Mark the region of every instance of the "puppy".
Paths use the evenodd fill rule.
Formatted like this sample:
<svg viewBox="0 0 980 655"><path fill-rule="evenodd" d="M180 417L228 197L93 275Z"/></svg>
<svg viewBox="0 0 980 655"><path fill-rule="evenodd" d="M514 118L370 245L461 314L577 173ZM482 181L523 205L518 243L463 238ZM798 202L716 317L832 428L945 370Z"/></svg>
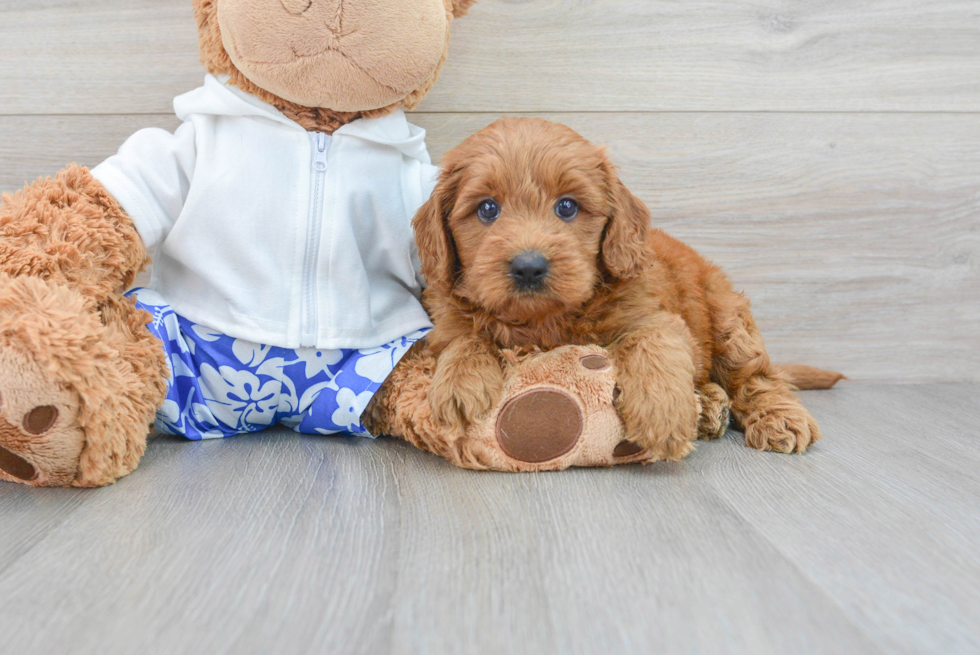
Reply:
<svg viewBox="0 0 980 655"><path fill-rule="evenodd" d="M564 344L598 344L607 348L617 365L621 392L615 402L632 440L661 459L676 460L688 454L696 437L699 415L698 393L719 384L730 397L733 415L744 430L747 445L763 450L802 452L820 436L817 424L793 393L788 378L772 365L745 298L733 289L723 272L685 245L652 226L650 212L622 183L604 151L567 127L538 119L504 118L470 137L445 157L443 172L431 197L414 218L413 225L427 285L423 300L435 324L426 346L439 358L429 396L435 418L444 424L460 429L498 403L503 383L500 349L552 348Z"/></svg>

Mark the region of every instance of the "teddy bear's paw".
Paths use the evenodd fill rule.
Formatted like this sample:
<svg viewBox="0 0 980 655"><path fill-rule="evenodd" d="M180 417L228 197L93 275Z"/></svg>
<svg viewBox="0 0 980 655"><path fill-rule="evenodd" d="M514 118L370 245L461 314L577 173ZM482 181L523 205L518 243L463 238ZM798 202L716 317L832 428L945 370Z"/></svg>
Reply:
<svg viewBox="0 0 980 655"><path fill-rule="evenodd" d="M79 466L79 461L84 444L84 435L78 421L80 401L74 392L53 380L30 356L11 344L0 344L0 479L35 486L67 486L75 480Z"/></svg>
<svg viewBox="0 0 980 655"><path fill-rule="evenodd" d="M576 466L608 466L646 461L653 457L649 451L626 440L625 430L613 403L617 394L615 366L604 350L596 346L565 346L549 351L516 358L509 369L502 400L490 415L470 428L465 438L458 442L459 454L452 459L461 466L504 471L554 471Z"/></svg>
<svg viewBox="0 0 980 655"><path fill-rule="evenodd" d="M721 437L728 428L731 414L730 402L727 394L719 385L712 383L707 383L700 389L699 394L701 405L701 411L698 429L698 439L709 440Z"/></svg>

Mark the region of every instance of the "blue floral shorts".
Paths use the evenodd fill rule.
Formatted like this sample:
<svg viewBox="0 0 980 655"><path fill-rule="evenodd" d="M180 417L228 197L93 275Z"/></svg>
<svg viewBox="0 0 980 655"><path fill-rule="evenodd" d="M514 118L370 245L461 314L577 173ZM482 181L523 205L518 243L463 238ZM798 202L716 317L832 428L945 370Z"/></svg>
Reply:
<svg viewBox="0 0 980 655"><path fill-rule="evenodd" d="M137 306L149 312L154 320L147 327L162 341L170 367L169 385L166 400L157 413L156 429L165 433L179 435L195 440L218 438L262 430L275 424L283 424L298 432L324 435L344 433L369 437L359 418L370 400L401 358L428 330L424 329L376 348L363 349L318 350L311 348L291 349L262 345L226 336L178 316L157 292L147 289L134 289L126 295L136 296Z"/></svg>

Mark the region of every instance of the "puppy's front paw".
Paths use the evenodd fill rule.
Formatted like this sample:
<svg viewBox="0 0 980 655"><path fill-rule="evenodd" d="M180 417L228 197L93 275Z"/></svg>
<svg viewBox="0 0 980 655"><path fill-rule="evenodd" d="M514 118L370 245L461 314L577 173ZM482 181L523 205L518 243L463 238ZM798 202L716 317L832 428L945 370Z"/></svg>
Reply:
<svg viewBox="0 0 980 655"><path fill-rule="evenodd" d="M693 390L680 391L658 401L645 396L637 397L624 388L617 405L628 431L628 439L650 451L656 460L677 461L686 456L693 448L693 441L697 439L701 405L698 396Z"/></svg>
<svg viewBox="0 0 980 655"><path fill-rule="evenodd" d="M440 361L437 366L429 394L429 402L435 419L441 424L459 429L463 429L487 412L499 402L503 387L503 373L499 363L491 359L476 357L469 361L461 360Z"/></svg>
<svg viewBox="0 0 980 655"><path fill-rule="evenodd" d="M807 410L801 405L795 404L778 407L746 420L745 429L746 444L760 450L770 450L781 453L803 452L821 436L816 422Z"/></svg>

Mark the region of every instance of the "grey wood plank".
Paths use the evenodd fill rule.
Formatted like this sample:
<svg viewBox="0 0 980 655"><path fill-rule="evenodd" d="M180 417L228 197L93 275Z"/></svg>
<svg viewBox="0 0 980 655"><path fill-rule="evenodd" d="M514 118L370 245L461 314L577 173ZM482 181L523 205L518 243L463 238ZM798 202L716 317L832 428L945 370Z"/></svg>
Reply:
<svg viewBox="0 0 980 655"><path fill-rule="evenodd" d="M14 566L20 557L28 552L48 534L62 524L75 510L95 497L80 490L38 490L34 493L16 489L14 485L1 485L0 490L0 573Z"/></svg>
<svg viewBox="0 0 980 655"><path fill-rule="evenodd" d="M173 132L181 122L171 113L100 116L63 116L55 115L33 116L0 116L0 192L18 191L27 182L32 182L39 177L49 176L71 163L93 167L116 152L128 137L142 128L159 127Z"/></svg>
<svg viewBox="0 0 980 655"><path fill-rule="evenodd" d="M807 456L786 459L735 448L716 448L718 455L703 470L706 482L804 573L889 652L974 653L980 648L980 557L975 546L980 540L980 479L976 474L980 459L980 408L977 401L978 385L846 385L829 393L808 392L803 395L827 436ZM741 435L729 434L729 441L741 441Z"/></svg>
<svg viewBox="0 0 980 655"><path fill-rule="evenodd" d="M464 472L395 441L366 442L298 437L279 430L218 443L192 444L162 437L152 443L142 468L113 488L91 492L93 497L0 576L0 625L7 627L0 652L147 653L245 652L430 653L865 652L880 652L877 646L761 535L722 502L702 480L697 458L678 465L520 476ZM29 489L3 487L4 494L31 494Z"/></svg>
<svg viewBox="0 0 980 655"><path fill-rule="evenodd" d="M855 379L926 380L980 380L980 235L980 123L975 115L706 113L656 114L573 113L543 115L569 124L598 143L608 144L627 184L650 205L658 225L691 244L724 267L751 298L771 351L778 360L835 368ZM0 189L12 189L39 175L51 173L70 161L93 165L114 152L127 136L140 127L155 125L173 129L176 119L167 115L134 116L0 117ZM428 139L434 159L498 115L414 113L411 120L428 129Z"/></svg>
<svg viewBox="0 0 980 655"><path fill-rule="evenodd" d="M525 0L481 0L466 19L455 23L449 60L442 78L422 107L428 111L493 111L800 110L977 111L980 107L980 18L973 0L878 0L870 4L832 0L804 3L776 0L761 4L698 0L679 3L666 0ZM197 85L202 76L189 0L91 0L81 3L58 0L2 0L0 12L0 113L166 113L172 97Z"/></svg>

